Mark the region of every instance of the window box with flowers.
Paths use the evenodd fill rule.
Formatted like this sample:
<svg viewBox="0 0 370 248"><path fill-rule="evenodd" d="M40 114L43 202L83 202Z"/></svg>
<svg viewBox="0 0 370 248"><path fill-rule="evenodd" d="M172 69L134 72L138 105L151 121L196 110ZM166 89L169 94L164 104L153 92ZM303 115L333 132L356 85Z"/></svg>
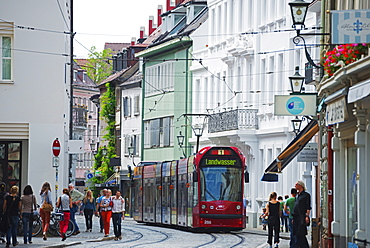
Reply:
<svg viewBox="0 0 370 248"><path fill-rule="evenodd" d="M346 44L337 46L332 50L326 52L323 58L324 64L324 70L327 77L331 77L336 71L360 59L364 56L368 55L368 44L364 43L359 44L355 43L353 44Z"/></svg>

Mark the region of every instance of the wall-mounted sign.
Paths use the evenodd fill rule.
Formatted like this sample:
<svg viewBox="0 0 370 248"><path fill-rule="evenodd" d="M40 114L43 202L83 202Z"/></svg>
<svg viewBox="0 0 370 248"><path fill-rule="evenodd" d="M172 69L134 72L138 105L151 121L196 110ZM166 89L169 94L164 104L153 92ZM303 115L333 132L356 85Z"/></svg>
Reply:
<svg viewBox="0 0 370 248"><path fill-rule="evenodd" d="M362 43L370 43L370 10L343 10L337 11L331 10L332 18L332 34L331 38L332 44L339 44Z"/></svg>
<svg viewBox="0 0 370 248"><path fill-rule="evenodd" d="M345 97L341 97L341 98L335 101L328 103L326 109L326 114L325 118L326 124L327 126L342 122L343 122L347 119L348 115L346 105L346 101Z"/></svg>
<svg viewBox="0 0 370 248"><path fill-rule="evenodd" d="M297 162L318 162L318 148L317 143L308 143L299 154L297 157Z"/></svg>
<svg viewBox="0 0 370 248"><path fill-rule="evenodd" d="M274 114L277 115L289 116L290 115L294 116L301 115L316 115L316 94L301 94L299 95L275 95L275 102L274 107L275 109Z"/></svg>

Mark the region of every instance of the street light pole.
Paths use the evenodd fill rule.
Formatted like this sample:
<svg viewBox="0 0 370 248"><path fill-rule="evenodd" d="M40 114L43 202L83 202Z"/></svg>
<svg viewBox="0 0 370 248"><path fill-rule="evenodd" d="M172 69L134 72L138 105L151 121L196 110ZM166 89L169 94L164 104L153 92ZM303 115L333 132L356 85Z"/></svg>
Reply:
<svg viewBox="0 0 370 248"><path fill-rule="evenodd" d="M69 91L70 97L70 110L69 115L70 113L69 120L69 140L73 140L73 107L74 103L73 94L74 71L74 67L73 52L74 54L73 47L74 34L73 25L73 0L70 0L70 87ZM72 179L73 160L73 155L69 154L68 178L68 182L71 183Z"/></svg>

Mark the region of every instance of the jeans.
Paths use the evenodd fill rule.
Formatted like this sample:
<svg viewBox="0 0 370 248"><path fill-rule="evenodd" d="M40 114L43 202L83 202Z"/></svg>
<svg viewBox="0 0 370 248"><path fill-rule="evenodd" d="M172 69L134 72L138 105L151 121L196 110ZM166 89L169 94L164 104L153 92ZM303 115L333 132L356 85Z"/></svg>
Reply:
<svg viewBox="0 0 370 248"><path fill-rule="evenodd" d="M79 231L79 228L77 224L75 219L75 215L78 210L78 207L75 203L70 210L70 218L73 223L75 227L75 232Z"/></svg>
<svg viewBox="0 0 370 248"><path fill-rule="evenodd" d="M290 232L290 248L295 248L296 246L296 237L293 233L293 218L288 217L290 218L288 220Z"/></svg>
<svg viewBox="0 0 370 248"><path fill-rule="evenodd" d="M274 235L274 243L279 243L279 238L280 226L280 222L278 221L276 221L272 223L270 222L268 222L268 239L267 243L271 246L273 243L272 244L273 233Z"/></svg>
<svg viewBox="0 0 370 248"><path fill-rule="evenodd" d="M84 209L84 214L85 218L86 228L87 230L92 229L92 221L93 213L93 209Z"/></svg>
<svg viewBox="0 0 370 248"><path fill-rule="evenodd" d="M62 212L64 213L64 217L63 221L61 221L59 222L60 230L62 238L63 238L63 234L65 234L67 232L70 218L70 212Z"/></svg>
<svg viewBox="0 0 370 248"><path fill-rule="evenodd" d="M9 216L9 222L10 226L6 234L6 240L8 245L10 245L10 242L12 238L12 243L14 246L17 242L17 229L19 220L19 216Z"/></svg>
<svg viewBox="0 0 370 248"><path fill-rule="evenodd" d="M115 237L117 237L117 238L121 236L122 236L121 231L121 225L122 213L113 213L112 215L113 225Z"/></svg>
<svg viewBox="0 0 370 248"><path fill-rule="evenodd" d="M23 229L24 242L26 243L30 241L32 241L32 237L33 221L33 213L22 213L22 217Z"/></svg>

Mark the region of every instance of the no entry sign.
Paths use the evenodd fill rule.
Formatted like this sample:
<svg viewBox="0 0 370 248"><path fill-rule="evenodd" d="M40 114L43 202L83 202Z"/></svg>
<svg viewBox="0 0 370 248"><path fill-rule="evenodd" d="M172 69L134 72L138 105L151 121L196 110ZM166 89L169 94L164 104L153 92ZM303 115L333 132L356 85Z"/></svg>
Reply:
<svg viewBox="0 0 370 248"><path fill-rule="evenodd" d="M56 138L53 142L52 147L52 151L54 156L57 157L59 156L61 147L58 138Z"/></svg>

